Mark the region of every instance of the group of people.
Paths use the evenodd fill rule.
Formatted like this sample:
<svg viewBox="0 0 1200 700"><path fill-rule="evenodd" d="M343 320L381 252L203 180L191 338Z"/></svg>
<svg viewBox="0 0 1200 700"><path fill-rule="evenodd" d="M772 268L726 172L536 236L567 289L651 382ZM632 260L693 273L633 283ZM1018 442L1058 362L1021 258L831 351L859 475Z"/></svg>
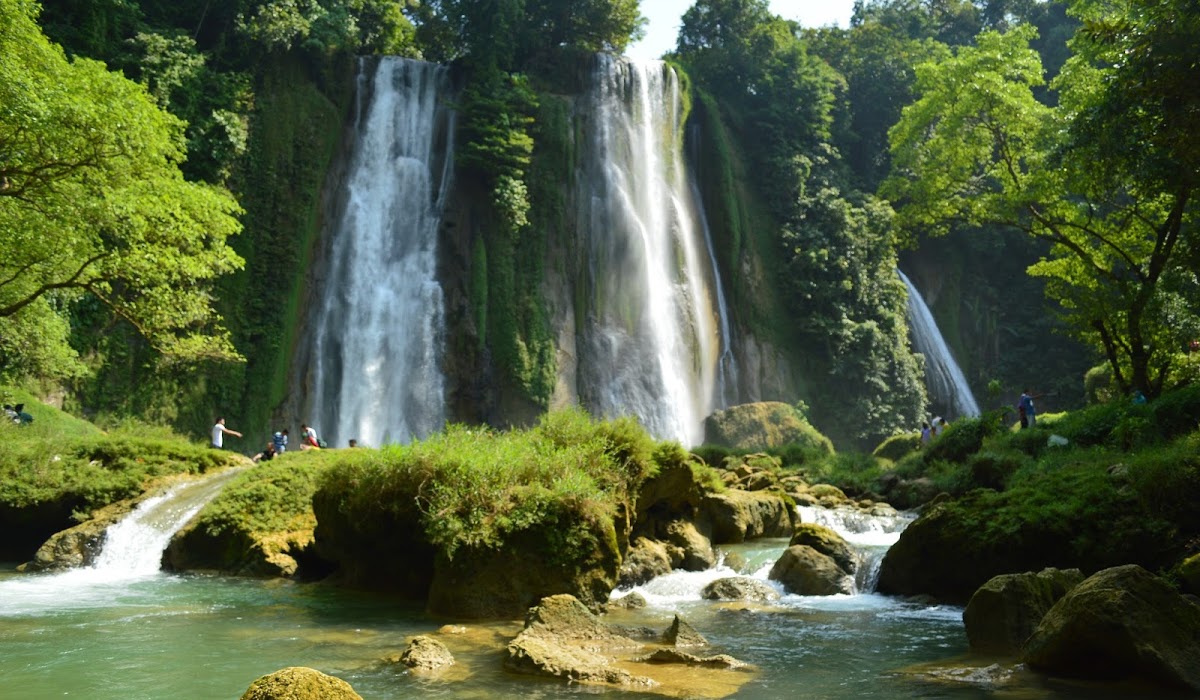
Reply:
<svg viewBox="0 0 1200 700"><path fill-rule="evenodd" d="M942 417L934 417L928 422L923 422L920 437L920 445L923 449L935 438L945 431L948 426L947 421Z"/></svg>
<svg viewBox="0 0 1200 700"><path fill-rule="evenodd" d="M289 440L289 433L287 428L274 433L271 439L266 445L262 452L257 453L252 459L256 462L271 460L275 457L287 451ZM226 426L224 417L218 417L211 431L211 437L210 446L216 449L223 449L224 436L228 434L239 438L244 437L241 433ZM301 424L301 441L300 446L302 450L315 449L320 449L327 446L323 440L319 439L314 428L306 424ZM356 447L356 441L352 439L349 447Z"/></svg>

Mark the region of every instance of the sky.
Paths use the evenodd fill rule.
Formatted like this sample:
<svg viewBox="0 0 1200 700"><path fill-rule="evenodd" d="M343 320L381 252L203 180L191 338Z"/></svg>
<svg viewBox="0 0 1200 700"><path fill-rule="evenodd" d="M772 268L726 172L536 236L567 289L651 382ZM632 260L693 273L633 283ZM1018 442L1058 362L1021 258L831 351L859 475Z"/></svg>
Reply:
<svg viewBox="0 0 1200 700"><path fill-rule="evenodd" d="M642 59L657 58L675 47L682 14L692 5L694 0L641 0L641 13L649 19L646 38L627 48L626 53L630 57ZM769 0L771 12L786 19L798 20L804 27L817 27L829 25L848 26L853 7L853 0Z"/></svg>

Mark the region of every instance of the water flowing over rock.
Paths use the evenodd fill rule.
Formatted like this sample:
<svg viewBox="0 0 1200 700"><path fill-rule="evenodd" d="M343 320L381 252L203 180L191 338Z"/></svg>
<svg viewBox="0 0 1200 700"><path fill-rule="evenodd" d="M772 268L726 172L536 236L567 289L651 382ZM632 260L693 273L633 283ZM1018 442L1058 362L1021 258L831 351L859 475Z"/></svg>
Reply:
<svg viewBox="0 0 1200 700"><path fill-rule="evenodd" d="M317 305L309 319L312 327L303 403L307 416L331 445L343 446L351 437L368 446L420 438L442 427L445 419L444 379L441 367L444 308L443 292L436 276L438 230L452 171L454 116L448 105L451 96L446 66L390 57L361 63L353 152L323 266L327 270Z"/></svg>
<svg viewBox="0 0 1200 700"><path fill-rule="evenodd" d="M948 413L947 417L975 417L980 415L980 410L963 373L953 356L929 308L917 289L903 272L897 271L908 290L908 315L915 348L925 356L925 373L931 400Z"/></svg>
<svg viewBox="0 0 1200 700"><path fill-rule="evenodd" d="M583 294L585 313L577 330L577 377L572 378L584 407L601 416L635 414L656 437L693 445L702 442L701 420L723 401L722 358L729 358L728 326L718 317L723 305L700 214L682 154L684 112L677 73L661 61L631 62L600 54L596 59L591 88L583 100L585 139L580 158L577 228L585 237L587 260Z"/></svg>

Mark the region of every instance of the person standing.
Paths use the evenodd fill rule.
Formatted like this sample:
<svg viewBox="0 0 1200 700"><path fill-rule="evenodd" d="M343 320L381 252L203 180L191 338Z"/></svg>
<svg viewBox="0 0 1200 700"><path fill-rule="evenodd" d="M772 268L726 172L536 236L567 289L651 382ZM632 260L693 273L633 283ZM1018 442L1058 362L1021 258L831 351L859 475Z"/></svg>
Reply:
<svg viewBox="0 0 1200 700"><path fill-rule="evenodd" d="M284 429L275 433L272 438L275 454L282 454L286 451L288 443L288 430Z"/></svg>
<svg viewBox="0 0 1200 700"><path fill-rule="evenodd" d="M1019 398L1018 407L1019 411L1022 415L1022 428L1030 428L1034 426L1036 421L1036 411L1034 405L1033 400L1042 396L1042 394L1034 394L1027 388L1025 388Z"/></svg>
<svg viewBox="0 0 1200 700"><path fill-rule="evenodd" d="M923 422L920 437L920 447L924 448L928 446L932 439L932 430L928 422Z"/></svg>
<svg viewBox="0 0 1200 700"><path fill-rule="evenodd" d="M223 436L227 433L240 438L243 435L239 432L225 427L225 417L218 417L211 431L211 447L218 449L223 449Z"/></svg>

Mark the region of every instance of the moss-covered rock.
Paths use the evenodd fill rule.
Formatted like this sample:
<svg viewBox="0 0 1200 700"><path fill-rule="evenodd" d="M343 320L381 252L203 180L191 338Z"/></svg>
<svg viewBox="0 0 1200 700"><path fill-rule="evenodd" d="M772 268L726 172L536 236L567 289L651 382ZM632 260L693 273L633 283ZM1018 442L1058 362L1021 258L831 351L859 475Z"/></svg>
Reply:
<svg viewBox="0 0 1200 700"><path fill-rule="evenodd" d="M785 537L791 535L794 519L793 510L787 499L777 493L762 491L746 492L734 488L721 493L712 493L705 495L701 505L703 519L707 521L713 544L739 543L759 537Z"/></svg>
<svg viewBox="0 0 1200 700"><path fill-rule="evenodd" d="M901 433L887 438L873 450L872 455L880 459L885 459L895 462L919 450L921 446L920 433Z"/></svg>
<svg viewBox="0 0 1200 700"><path fill-rule="evenodd" d="M787 546L805 545L831 558L845 574L853 575L857 572L859 565L859 556L838 533L822 525L811 523L802 523L797 526Z"/></svg>
<svg viewBox="0 0 1200 700"><path fill-rule="evenodd" d="M643 584L656 577L670 572L672 568L671 558L664 544L656 540L652 540L645 537L637 537L630 545L619 571L619 586L629 587Z"/></svg>
<svg viewBox="0 0 1200 700"><path fill-rule="evenodd" d="M833 443L813 427L798 409L791 405L779 402L759 402L735 406L714 413L705 420L705 442L738 449L759 450L774 448L794 444L816 449L829 454L833 453Z"/></svg>
<svg viewBox="0 0 1200 700"><path fill-rule="evenodd" d="M455 663L455 659L447 647L441 642L426 635L420 635L411 639L408 645L398 658L398 663L416 672L424 674L433 674Z"/></svg>
<svg viewBox="0 0 1200 700"><path fill-rule="evenodd" d="M854 592L854 579L835 562L833 558L806 545L794 545L788 547L773 566L769 574L771 580L779 581L788 592L799 595L824 595L849 594Z"/></svg>
<svg viewBox="0 0 1200 700"><path fill-rule="evenodd" d="M289 667L261 677L253 682L242 696L240 700L362 700L349 683L307 667Z"/></svg>
<svg viewBox="0 0 1200 700"><path fill-rule="evenodd" d="M1100 571L1075 587L1051 608L1023 648L1023 658L1031 668L1052 673L1087 678L1109 679L1136 676L1171 687L1200 692L1200 607L1186 600L1163 581L1135 564Z"/></svg>
<svg viewBox="0 0 1200 700"><path fill-rule="evenodd" d="M992 578L974 593L962 614L971 651L976 652L1016 655L1025 641L1035 630L1045 614L1053 605L1084 578L1078 569L1063 570L1048 568L1038 572L1002 575Z"/></svg>
<svg viewBox="0 0 1200 700"><path fill-rule="evenodd" d="M1194 554L1181 562L1179 566L1179 573L1185 589L1185 591L1196 595L1200 595L1200 554Z"/></svg>
<svg viewBox="0 0 1200 700"><path fill-rule="evenodd" d="M760 603L768 603L779 599L779 593L772 587L757 579L745 576L719 578L702 588L701 597L707 600L742 600Z"/></svg>

